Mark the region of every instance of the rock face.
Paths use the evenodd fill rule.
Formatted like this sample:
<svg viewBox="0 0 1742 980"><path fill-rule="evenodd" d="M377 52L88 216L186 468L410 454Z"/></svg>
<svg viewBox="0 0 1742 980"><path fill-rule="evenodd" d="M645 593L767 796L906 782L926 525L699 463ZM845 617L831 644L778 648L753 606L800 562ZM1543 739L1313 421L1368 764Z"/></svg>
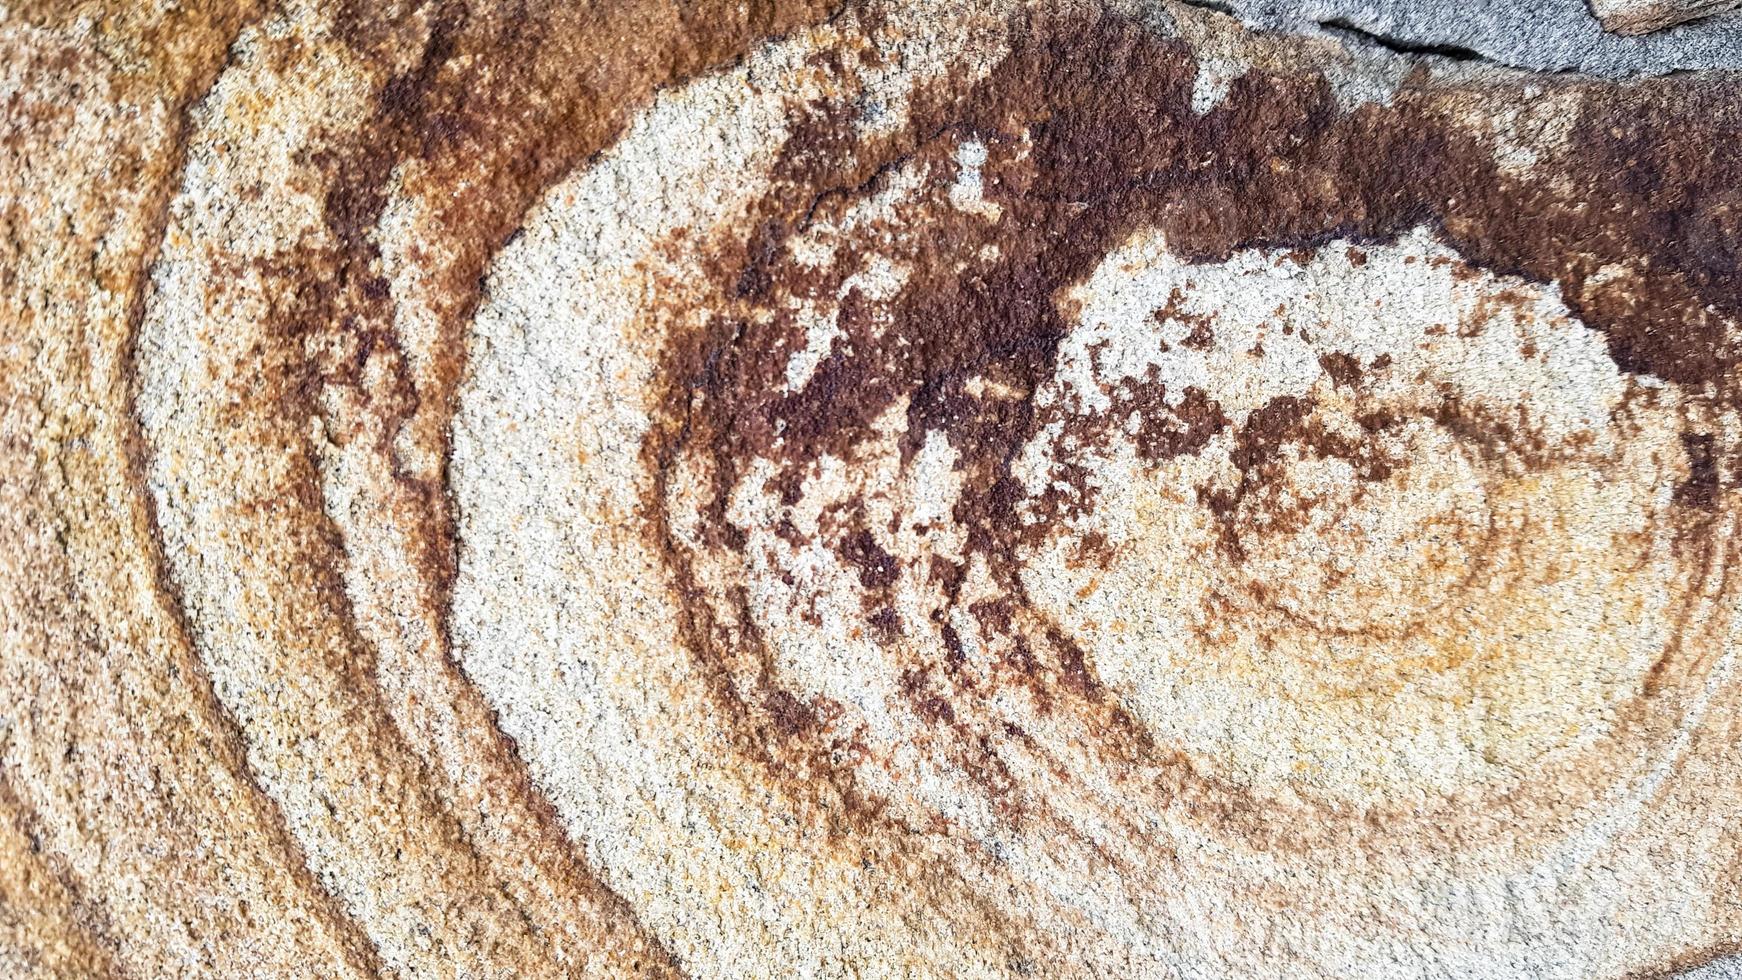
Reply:
<svg viewBox="0 0 1742 980"><path fill-rule="evenodd" d="M1742 585L1737 585L1742 304L1742 77L1713 71L1623 83L1352 48L1166 2L716 4L195 6L107 14L28 3L5 12L0 358L0 961L7 976L1213 976L1571 978L1669 975L1742 949Z"/></svg>
<svg viewBox="0 0 1742 980"><path fill-rule="evenodd" d="M1624 35L1639 35L1662 29L1669 26L1735 9L1739 4L1739 0L1592 0L1592 8L1607 30Z"/></svg>

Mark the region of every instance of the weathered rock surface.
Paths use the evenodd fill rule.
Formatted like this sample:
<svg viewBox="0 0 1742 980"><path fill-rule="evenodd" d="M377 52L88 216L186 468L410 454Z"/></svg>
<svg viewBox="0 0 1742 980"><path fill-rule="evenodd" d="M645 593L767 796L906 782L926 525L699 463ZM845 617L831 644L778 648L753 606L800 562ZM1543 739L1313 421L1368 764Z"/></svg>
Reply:
<svg viewBox="0 0 1742 980"><path fill-rule="evenodd" d="M1592 0L1592 8L1607 30L1623 35L1637 35L1649 33L1677 24L1734 9L1739 5L1739 0Z"/></svg>
<svg viewBox="0 0 1742 980"><path fill-rule="evenodd" d="M1474 59L1545 72L1578 72L1612 78L1628 78L1697 70L1742 68L1742 11L1709 9L1710 16L1636 36L1607 32L1587 0L1266 0L1196 0L1233 11L1251 24L1295 32L1325 31L1354 44L1370 44L1406 53L1423 53L1453 59Z"/></svg>
<svg viewBox="0 0 1742 980"><path fill-rule="evenodd" d="M18 6L4 12L0 378L0 971L10 976L693 976L1630 977L1716 969L1742 945L1742 585L1737 585L1742 297L1742 76L1717 70L1630 81L1542 74L1247 26L1222 13L1158 0L702 5L604 4Z"/></svg>

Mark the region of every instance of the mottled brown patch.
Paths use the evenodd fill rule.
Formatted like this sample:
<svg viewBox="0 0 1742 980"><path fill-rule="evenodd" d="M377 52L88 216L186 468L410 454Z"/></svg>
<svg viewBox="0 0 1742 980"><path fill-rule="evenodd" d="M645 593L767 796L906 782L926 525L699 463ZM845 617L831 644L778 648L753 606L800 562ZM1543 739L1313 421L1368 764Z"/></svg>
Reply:
<svg viewBox="0 0 1742 980"><path fill-rule="evenodd" d="M1340 387L1353 387L1361 380L1363 373L1358 361L1352 356L1342 352L1334 352L1319 356L1318 362L1327 375L1331 378L1334 384Z"/></svg>

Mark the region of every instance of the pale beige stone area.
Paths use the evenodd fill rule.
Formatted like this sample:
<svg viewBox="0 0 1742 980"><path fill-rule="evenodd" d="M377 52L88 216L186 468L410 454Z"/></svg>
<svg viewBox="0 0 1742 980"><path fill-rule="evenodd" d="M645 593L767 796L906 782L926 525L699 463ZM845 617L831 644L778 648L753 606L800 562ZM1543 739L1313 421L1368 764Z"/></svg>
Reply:
<svg viewBox="0 0 1742 980"><path fill-rule="evenodd" d="M1241 251L1222 264L1184 266L1152 235L1117 250L1075 296L1080 327L1065 343L1057 383L1036 398L1080 413L1111 410L1103 388L1156 369L1176 401L1194 389L1215 400L1237 425L1280 396L1312 400L1312 422L1353 444L1324 452L1325 434L1301 432L1283 442L1273 484L1245 496L1230 515L1244 561L1229 561L1219 518L1201 500L1240 484L1233 438L1220 435L1195 453L1148 467L1128 440L1074 449L1044 435L1025 450L1023 473L1033 493L1066 458L1088 465L1104 499L1096 514L1060 528L1026 560L1030 588L1048 613L1086 641L1104 678L1167 740L1265 794L1319 795L1358 805L1459 794L1469 784L1517 781L1545 757L1596 741L1684 622L1725 619L1702 595L1710 569L1682 561L1665 510L1688 465L1676 433L1689 424L1676 393L1649 379L1627 379L1553 292L1472 270L1421 230L1394 244L1363 249L1333 240L1305 260L1283 252ZM1488 455L1434 412L1449 391L1471 429L1506 418L1520 444ZM1106 569L1071 562L1070 543L1088 532L1104 534L1117 556ZM1321 362L1340 355L1369 368L1359 380L1335 377ZM1206 350L1183 342L1199 322L1215 335ZM1382 411L1397 420L1375 432L1361 423ZM1356 468L1379 465L1389 473L1364 482Z"/></svg>
<svg viewBox="0 0 1742 980"><path fill-rule="evenodd" d="M530 5L289 2L257 10L33 2L0 6L0 971L4 977L1247 977L1573 980L1712 973L1742 944L1741 228L1729 136L1742 131L1742 82L1717 73L1624 83L1546 76L1253 29L1203 6L1158 0Z"/></svg>

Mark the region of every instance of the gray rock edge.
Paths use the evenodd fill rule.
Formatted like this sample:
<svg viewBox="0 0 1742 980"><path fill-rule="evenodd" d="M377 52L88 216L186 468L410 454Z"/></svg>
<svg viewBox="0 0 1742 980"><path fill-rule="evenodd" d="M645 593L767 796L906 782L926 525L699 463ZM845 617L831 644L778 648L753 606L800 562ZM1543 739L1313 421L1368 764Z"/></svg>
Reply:
<svg viewBox="0 0 1742 980"><path fill-rule="evenodd" d="M1742 70L1742 8L1635 37L1606 33L1585 0L1184 0L1189 3L1236 15L1250 26L1266 30L1332 34L1354 47L1376 46L1404 53L1494 64L1542 72L1572 72L1616 79L1705 70Z"/></svg>

